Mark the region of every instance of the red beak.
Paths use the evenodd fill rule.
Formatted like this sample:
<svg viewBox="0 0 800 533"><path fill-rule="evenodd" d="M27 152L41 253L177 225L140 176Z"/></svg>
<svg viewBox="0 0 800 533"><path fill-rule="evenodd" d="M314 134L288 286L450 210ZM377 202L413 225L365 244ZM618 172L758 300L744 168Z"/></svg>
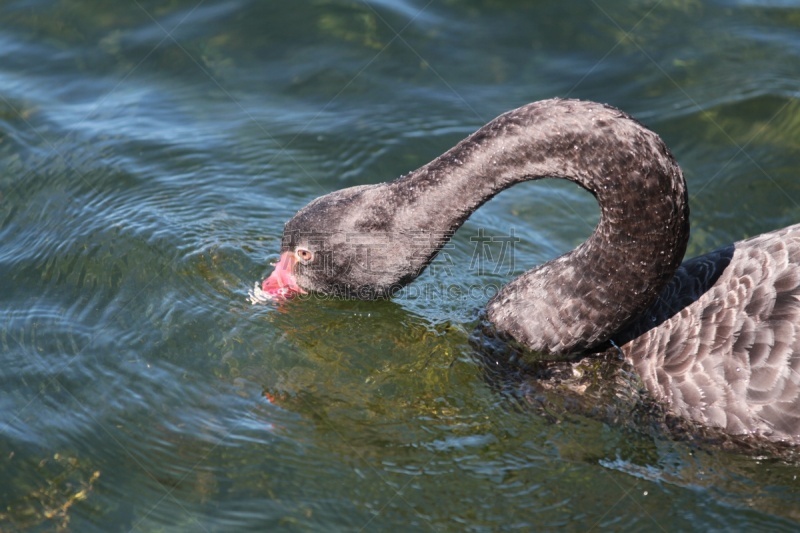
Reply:
<svg viewBox="0 0 800 533"><path fill-rule="evenodd" d="M294 274L294 270L297 260L293 252L283 252L279 261L271 275L262 282L262 290L267 293L273 298L287 298L291 297L295 294L303 294L307 293L297 284Z"/></svg>

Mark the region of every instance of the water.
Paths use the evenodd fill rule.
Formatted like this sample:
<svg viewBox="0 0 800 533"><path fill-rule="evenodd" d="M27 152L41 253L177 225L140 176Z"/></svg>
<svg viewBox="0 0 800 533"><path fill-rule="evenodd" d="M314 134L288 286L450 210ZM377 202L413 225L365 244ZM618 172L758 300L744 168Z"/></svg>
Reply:
<svg viewBox="0 0 800 533"><path fill-rule="evenodd" d="M525 184L501 195L475 214L416 287L393 302L293 302L281 308L249 305L246 291L271 269L284 221L312 198L338 188L390 179L424 164L494 116L526 102L559 95L598 100L622 107L662 134L684 168L690 186L693 228L690 255L800 220L800 98L800 6L793 2L545 2L425 0L251 2L243 1L105 2L19 1L0 5L0 391L0 529L77 531L410 530L614 529L619 530L797 529L800 499L797 462L725 451L561 411L549 414L515 402L487 381L469 340L489 287L501 284L526 268L570 249L588 235L598 216L592 197L561 183ZM480 229L493 236L520 236L512 258L501 259L496 242L491 268L471 268Z"/></svg>

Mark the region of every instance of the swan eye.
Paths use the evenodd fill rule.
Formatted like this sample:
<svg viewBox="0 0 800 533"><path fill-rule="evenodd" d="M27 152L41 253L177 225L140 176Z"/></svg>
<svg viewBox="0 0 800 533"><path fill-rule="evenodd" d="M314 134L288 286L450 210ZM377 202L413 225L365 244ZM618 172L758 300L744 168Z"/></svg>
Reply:
<svg viewBox="0 0 800 533"><path fill-rule="evenodd" d="M306 264L313 260L314 256L313 252L307 249L303 248L298 248L295 253L297 257L301 263Z"/></svg>

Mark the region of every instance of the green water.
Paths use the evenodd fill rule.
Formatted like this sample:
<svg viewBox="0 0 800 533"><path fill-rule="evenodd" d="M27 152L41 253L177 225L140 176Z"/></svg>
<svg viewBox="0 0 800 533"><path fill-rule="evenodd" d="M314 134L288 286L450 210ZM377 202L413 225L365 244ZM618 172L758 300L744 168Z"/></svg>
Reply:
<svg viewBox="0 0 800 533"><path fill-rule="evenodd" d="M602 100L630 112L662 135L685 170L691 194L692 255L800 220L800 5L794 2L606 1L580 2L356 0L116 2L21 0L0 5L0 530L93 531L402 531L591 530L796 530L800 519L800 469L796 461L728 452L565 411L549 412L497 390L469 341L489 292L531 266L563 253L589 235L598 215L592 197L562 183L525 184L502 194L475 214L410 292L391 302L292 302L279 308L248 303L247 291L272 268L284 222L309 200L334 189L391 179L424 164L494 116L530 101L557 96ZM491 259L475 246L481 233L521 238L510 257L493 241Z"/></svg>

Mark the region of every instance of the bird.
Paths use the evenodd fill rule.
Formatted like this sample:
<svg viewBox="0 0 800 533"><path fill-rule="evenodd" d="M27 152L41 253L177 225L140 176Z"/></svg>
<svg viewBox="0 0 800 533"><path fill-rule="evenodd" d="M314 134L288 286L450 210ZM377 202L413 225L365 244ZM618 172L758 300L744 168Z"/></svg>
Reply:
<svg viewBox="0 0 800 533"><path fill-rule="evenodd" d="M687 185L681 169L661 137L628 114L610 105L574 99L551 99L534 102L502 114L429 163L392 181L351 187L320 196L298 211L284 226L280 258L273 272L255 287L255 297L281 299L310 294L363 299L389 298L420 275L466 219L493 196L521 182L546 178L566 179L589 191L598 201L601 216L592 234L579 247L519 275L499 290L487 303L484 315L500 335L534 353L563 357L596 353L613 345L633 368L651 397L672 415L731 434L800 445L800 224L746 239L683 262L689 237L689 207Z"/></svg>

